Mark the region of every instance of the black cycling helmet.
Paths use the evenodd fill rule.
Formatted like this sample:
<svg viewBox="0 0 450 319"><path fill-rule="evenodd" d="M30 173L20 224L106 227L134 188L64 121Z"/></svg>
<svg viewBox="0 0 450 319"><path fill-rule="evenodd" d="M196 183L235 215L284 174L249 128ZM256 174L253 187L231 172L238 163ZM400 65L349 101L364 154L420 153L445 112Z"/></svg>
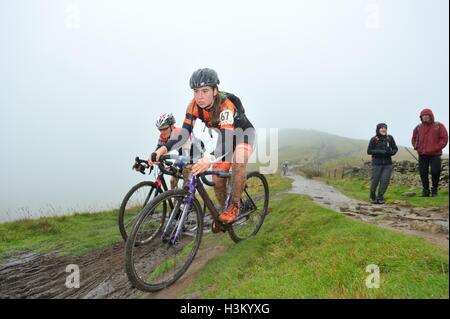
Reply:
<svg viewBox="0 0 450 319"><path fill-rule="evenodd" d="M195 71L192 75L190 79L190 85L191 89L194 89L205 86L210 86L214 87L221 83L219 79L216 71L212 69L206 68L203 69L199 69Z"/></svg>

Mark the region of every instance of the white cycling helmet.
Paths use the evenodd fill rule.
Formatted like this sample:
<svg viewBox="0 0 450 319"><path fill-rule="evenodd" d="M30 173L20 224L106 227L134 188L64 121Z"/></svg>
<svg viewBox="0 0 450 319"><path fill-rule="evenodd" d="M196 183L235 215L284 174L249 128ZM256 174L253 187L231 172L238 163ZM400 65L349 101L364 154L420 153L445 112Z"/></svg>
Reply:
<svg viewBox="0 0 450 319"><path fill-rule="evenodd" d="M160 116L156 122L156 126L159 130L162 127L172 125L176 123L175 119L172 113L164 113L164 114Z"/></svg>

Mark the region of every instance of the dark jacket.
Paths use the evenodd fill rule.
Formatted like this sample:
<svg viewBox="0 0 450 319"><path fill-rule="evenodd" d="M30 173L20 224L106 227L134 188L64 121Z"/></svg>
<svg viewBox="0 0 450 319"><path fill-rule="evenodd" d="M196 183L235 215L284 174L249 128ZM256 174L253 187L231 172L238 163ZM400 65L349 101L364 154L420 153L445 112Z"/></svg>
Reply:
<svg viewBox="0 0 450 319"><path fill-rule="evenodd" d="M448 140L448 133L445 127L442 123L435 121L433 112L429 109L423 109L420 115L421 120L424 115L428 115L432 118L430 122L423 122L416 127L413 132L412 141L411 141L414 148L420 155L438 156L442 155L442 150L446 147Z"/></svg>
<svg viewBox="0 0 450 319"><path fill-rule="evenodd" d="M398 151L398 148L393 137L390 135L384 136L379 133L380 125L377 125L376 135L370 141L368 146L367 153L372 156L372 165L392 165L392 160L391 156L395 155Z"/></svg>

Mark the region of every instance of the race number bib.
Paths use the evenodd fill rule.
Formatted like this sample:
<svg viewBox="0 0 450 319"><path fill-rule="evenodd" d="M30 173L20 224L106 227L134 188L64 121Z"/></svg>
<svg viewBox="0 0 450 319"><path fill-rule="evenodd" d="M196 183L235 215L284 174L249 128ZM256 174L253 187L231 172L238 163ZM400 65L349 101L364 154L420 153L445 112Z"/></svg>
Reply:
<svg viewBox="0 0 450 319"><path fill-rule="evenodd" d="M220 113L220 125L232 125L234 122L234 115L232 111L230 110L225 110Z"/></svg>

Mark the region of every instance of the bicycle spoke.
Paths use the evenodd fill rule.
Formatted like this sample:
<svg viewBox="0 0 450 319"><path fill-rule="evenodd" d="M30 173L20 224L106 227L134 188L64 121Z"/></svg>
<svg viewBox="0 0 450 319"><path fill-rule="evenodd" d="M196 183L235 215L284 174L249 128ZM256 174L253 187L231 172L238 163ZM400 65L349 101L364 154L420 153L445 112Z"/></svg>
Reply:
<svg viewBox="0 0 450 319"><path fill-rule="evenodd" d="M248 177L244 191L241 197L240 206L240 214L232 225L230 234L235 241L239 241L250 237L256 234L261 226L262 223L267 212L268 196L268 191L265 186L264 181L264 176L253 173Z"/></svg>
<svg viewBox="0 0 450 319"><path fill-rule="evenodd" d="M134 223L134 222L138 216L137 214L136 216L135 216L127 222L126 221L125 228L127 228Z"/></svg>

